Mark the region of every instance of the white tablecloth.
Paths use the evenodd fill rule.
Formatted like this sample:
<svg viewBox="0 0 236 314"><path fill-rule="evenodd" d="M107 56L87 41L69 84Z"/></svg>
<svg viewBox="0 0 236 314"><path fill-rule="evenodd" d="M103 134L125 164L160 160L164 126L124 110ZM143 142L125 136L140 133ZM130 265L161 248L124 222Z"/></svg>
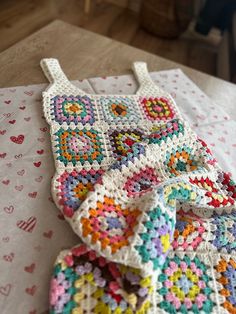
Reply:
<svg viewBox="0 0 236 314"><path fill-rule="evenodd" d="M61 249L69 248L78 243L78 239L59 213L50 196L50 184L51 178L54 173L54 166L50 147L49 128L43 116L41 97L41 92L46 88L45 84L0 89L0 190L1 194L0 201L0 308L2 314L37 314L47 310L48 306L48 294L50 277L54 262ZM182 113L203 140L207 142L224 170L232 173L236 179L236 123L222 109L218 107L191 82L179 69L157 72L151 74L156 83L168 91L175 99ZM73 82L86 91L91 93L130 94L134 93L138 86L133 76L126 75L121 77L95 78Z"/></svg>

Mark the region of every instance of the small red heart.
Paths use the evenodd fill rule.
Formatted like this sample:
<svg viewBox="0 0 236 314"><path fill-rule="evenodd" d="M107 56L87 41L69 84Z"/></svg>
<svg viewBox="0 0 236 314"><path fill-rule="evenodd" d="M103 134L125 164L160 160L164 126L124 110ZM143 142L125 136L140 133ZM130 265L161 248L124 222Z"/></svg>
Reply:
<svg viewBox="0 0 236 314"><path fill-rule="evenodd" d="M5 295L3 296L8 296L10 293L12 285L10 284L5 285L7 286L1 286L0 289L0 294Z"/></svg>
<svg viewBox="0 0 236 314"><path fill-rule="evenodd" d="M15 120L10 120L9 123L11 124L13 124L17 121Z"/></svg>
<svg viewBox="0 0 236 314"><path fill-rule="evenodd" d="M205 120L207 118L203 115L197 115L197 117L196 115L197 119L201 120Z"/></svg>
<svg viewBox="0 0 236 314"><path fill-rule="evenodd" d="M20 106L19 109L23 110L27 107L24 106Z"/></svg>
<svg viewBox="0 0 236 314"><path fill-rule="evenodd" d="M52 235L53 235L53 231L51 230L47 231L49 232L44 232L43 235L45 237L51 239Z"/></svg>
<svg viewBox="0 0 236 314"><path fill-rule="evenodd" d="M65 220L64 215L61 213L57 215L58 219L63 220Z"/></svg>
<svg viewBox="0 0 236 314"><path fill-rule="evenodd" d="M0 135L4 135L6 132L6 130L0 130Z"/></svg>
<svg viewBox="0 0 236 314"><path fill-rule="evenodd" d="M9 214L11 214L14 210L14 206L10 205L9 207L4 207L4 211Z"/></svg>
<svg viewBox="0 0 236 314"><path fill-rule="evenodd" d="M225 143L225 138L224 137L221 137L217 139L223 143Z"/></svg>
<svg viewBox="0 0 236 314"><path fill-rule="evenodd" d="M34 93L34 91L24 91L24 94L29 95L27 96L32 96Z"/></svg>
<svg viewBox="0 0 236 314"><path fill-rule="evenodd" d="M10 138L12 142L18 144L22 144L24 140L24 135L21 134L17 136L11 136Z"/></svg>
<svg viewBox="0 0 236 314"><path fill-rule="evenodd" d="M30 264L32 265L26 266L25 265L24 270L29 273L33 273L35 268L35 263Z"/></svg>
<svg viewBox="0 0 236 314"><path fill-rule="evenodd" d="M35 293L37 288L34 284L32 287L28 288L25 289L25 292L30 295L33 296Z"/></svg>
<svg viewBox="0 0 236 314"><path fill-rule="evenodd" d="M50 195L48 198L48 200L53 203L54 203L53 199Z"/></svg>
<svg viewBox="0 0 236 314"><path fill-rule="evenodd" d="M236 147L236 144L232 144L233 147Z"/></svg>
<svg viewBox="0 0 236 314"><path fill-rule="evenodd" d="M25 174L25 170L23 169L17 172L17 174L21 176L23 176Z"/></svg>
<svg viewBox="0 0 236 314"><path fill-rule="evenodd" d="M40 167L41 163L40 161L38 162L34 162L34 166L36 167Z"/></svg>
<svg viewBox="0 0 236 314"><path fill-rule="evenodd" d="M37 152L40 156L41 155L45 152L44 151L42 148L41 150L37 150Z"/></svg>
<svg viewBox="0 0 236 314"><path fill-rule="evenodd" d="M1 157L2 159L6 157L7 154L5 153L1 153L0 155L0 159Z"/></svg>
<svg viewBox="0 0 236 314"><path fill-rule="evenodd" d="M31 192L33 193L28 193L28 196L32 198L36 198L37 194L37 192Z"/></svg>
<svg viewBox="0 0 236 314"><path fill-rule="evenodd" d="M43 178L43 176L38 176L40 177L35 178L36 183L37 182L41 182Z"/></svg>
<svg viewBox="0 0 236 314"><path fill-rule="evenodd" d="M43 138L38 138L37 140L40 142L44 142L46 140Z"/></svg>
<svg viewBox="0 0 236 314"><path fill-rule="evenodd" d="M47 131L47 127L43 127L45 128L41 128L39 129L43 132L46 132Z"/></svg>
<svg viewBox="0 0 236 314"><path fill-rule="evenodd" d="M4 185L8 185L10 182L10 180L2 180L2 182Z"/></svg>
<svg viewBox="0 0 236 314"><path fill-rule="evenodd" d="M4 254L3 259L8 262L12 262L14 258L14 253L9 253L11 254L5 255Z"/></svg>
<svg viewBox="0 0 236 314"><path fill-rule="evenodd" d="M20 220L16 223L17 227L26 232L30 232L30 234L33 230L37 222L37 221L36 217L32 216L26 221L24 220Z"/></svg>
<svg viewBox="0 0 236 314"><path fill-rule="evenodd" d="M24 155L21 154L16 155L14 157L16 158L14 159L18 159L22 157Z"/></svg>
<svg viewBox="0 0 236 314"><path fill-rule="evenodd" d="M9 104L11 103L11 100L5 100L4 103Z"/></svg>
<svg viewBox="0 0 236 314"><path fill-rule="evenodd" d="M22 185L18 185L20 186L15 186L15 189L18 191L22 191L24 186Z"/></svg>

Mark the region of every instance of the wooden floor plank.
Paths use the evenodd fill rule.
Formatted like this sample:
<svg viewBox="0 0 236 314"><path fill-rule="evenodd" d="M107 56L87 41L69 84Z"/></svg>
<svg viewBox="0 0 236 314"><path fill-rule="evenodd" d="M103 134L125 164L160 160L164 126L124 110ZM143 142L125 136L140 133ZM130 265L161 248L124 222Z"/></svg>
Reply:
<svg viewBox="0 0 236 314"><path fill-rule="evenodd" d="M138 14L132 13L122 6L118 6L104 1L91 0L91 9L88 15L84 13L84 0L43 0L39 1L35 0L22 0L20 1L6 0L0 2L0 52L26 37L55 19L60 19L66 22L103 35L144 50L205 72L214 75L216 74L216 53L197 43L192 41L180 39L176 40L170 40L159 38L147 32L140 27Z"/></svg>

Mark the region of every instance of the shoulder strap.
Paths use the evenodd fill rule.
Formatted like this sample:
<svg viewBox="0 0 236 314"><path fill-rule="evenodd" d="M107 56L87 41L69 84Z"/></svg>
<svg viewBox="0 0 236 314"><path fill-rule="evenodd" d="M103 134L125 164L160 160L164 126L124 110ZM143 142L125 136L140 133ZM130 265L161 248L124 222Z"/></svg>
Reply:
<svg viewBox="0 0 236 314"><path fill-rule="evenodd" d="M164 91L155 84L155 83L150 76L150 75L148 71L147 64L144 62L143 62L137 61L139 62L134 62L132 68L138 81L140 85L139 89L139 93L148 93L146 94L153 93L163 93Z"/></svg>
<svg viewBox="0 0 236 314"><path fill-rule="evenodd" d="M50 83L59 82L68 82L68 79L61 68L61 67L57 59L51 58L45 58L40 61L40 63L41 67L45 75L48 79Z"/></svg>
<svg viewBox="0 0 236 314"><path fill-rule="evenodd" d="M63 71L60 65L58 60L53 58L45 58L40 61L40 63L41 67L45 75L48 79L49 81L52 85L47 89L49 91L52 87L55 94L56 93L65 93L72 94L74 93L82 95L86 95L86 93L78 87L71 83Z"/></svg>

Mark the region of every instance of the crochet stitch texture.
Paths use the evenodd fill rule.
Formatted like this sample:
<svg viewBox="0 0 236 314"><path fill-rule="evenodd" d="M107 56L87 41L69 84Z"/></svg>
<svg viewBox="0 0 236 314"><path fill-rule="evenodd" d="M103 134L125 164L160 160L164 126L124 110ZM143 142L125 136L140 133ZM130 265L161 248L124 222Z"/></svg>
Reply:
<svg viewBox="0 0 236 314"><path fill-rule="evenodd" d="M41 65L51 84L43 94L43 104L45 117L51 128L52 149L55 162L56 170L52 183L52 195L57 206L83 243L60 253L55 264L50 291L50 313L144 314L169 313L236 313L236 299L235 210L236 186L232 179L220 168L207 146L191 129L183 119L172 97L153 83L150 77L145 62L135 62L133 68L140 85L136 95L95 95L86 93L75 86L67 79L56 59L42 59Z"/></svg>

